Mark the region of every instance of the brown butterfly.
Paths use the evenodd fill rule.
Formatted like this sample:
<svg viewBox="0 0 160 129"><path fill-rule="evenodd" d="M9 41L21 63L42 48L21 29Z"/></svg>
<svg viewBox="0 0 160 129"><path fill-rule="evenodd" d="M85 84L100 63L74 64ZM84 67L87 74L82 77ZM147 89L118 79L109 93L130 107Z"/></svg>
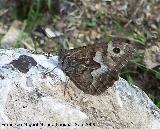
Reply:
<svg viewBox="0 0 160 129"><path fill-rule="evenodd" d="M81 90L85 93L93 95L98 95L104 92L107 88L111 87L114 83L119 77L119 73L121 69L128 61L133 54L134 53L134 49L132 45L121 39L117 39L110 41L108 44L104 43L98 43L86 46L73 49L69 50L62 49L59 53L59 57L60 65L62 69L74 84Z"/></svg>

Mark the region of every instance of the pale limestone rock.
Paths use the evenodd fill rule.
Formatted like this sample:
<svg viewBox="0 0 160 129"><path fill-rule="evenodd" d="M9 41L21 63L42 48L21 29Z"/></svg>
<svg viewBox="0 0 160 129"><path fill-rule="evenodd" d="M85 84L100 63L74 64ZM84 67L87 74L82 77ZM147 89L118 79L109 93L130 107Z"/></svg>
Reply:
<svg viewBox="0 0 160 129"><path fill-rule="evenodd" d="M20 36L22 32L21 31L22 26L22 22L15 20L11 25L11 26L8 31L5 35L1 40L0 43L1 43L1 47L4 48L9 48L13 46L15 46L15 42L17 41Z"/></svg>
<svg viewBox="0 0 160 129"><path fill-rule="evenodd" d="M147 68L152 69L156 67L160 67L160 42L157 42L156 45L154 45L150 47L145 49L144 58L144 62Z"/></svg>
<svg viewBox="0 0 160 129"><path fill-rule="evenodd" d="M114 86L105 91L102 95L96 96L85 94L80 90L71 82L69 80L58 66L58 56L53 56L48 58L44 55L40 54L36 54L24 49L8 49L10 50L1 49L0 52L0 121L0 125L1 129L47 129L160 129L160 111L147 96L142 90L135 86L130 86L125 80L121 78L115 82ZM32 57L36 61L36 65L32 65L31 61L29 66L28 64L29 72L21 72L10 63L18 59L22 55L27 55L28 57ZM66 127L61 127L63 126L59 124L66 124ZM90 123L93 125L86 125ZM49 126L49 124L53 125L55 126ZM13 126L7 125L7 123ZM34 127L33 124L37 124ZM52 71L48 73L48 71ZM54 125L58 124L58 126Z"/></svg>

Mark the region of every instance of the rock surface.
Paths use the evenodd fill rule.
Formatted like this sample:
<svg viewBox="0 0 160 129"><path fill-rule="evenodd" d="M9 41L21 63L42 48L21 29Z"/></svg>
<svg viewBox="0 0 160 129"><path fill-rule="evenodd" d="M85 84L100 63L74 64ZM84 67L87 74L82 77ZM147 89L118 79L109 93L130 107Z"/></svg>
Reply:
<svg viewBox="0 0 160 129"><path fill-rule="evenodd" d="M144 55L144 62L147 67L147 68L152 69L156 67L159 67L160 70L160 42L157 42L157 44L152 46L148 48L146 48Z"/></svg>
<svg viewBox="0 0 160 129"><path fill-rule="evenodd" d="M85 94L81 91L71 82L69 80L58 66L58 57L56 56L47 57L47 56L40 54L36 54L30 51L23 49L10 49L6 50L2 49L0 51L0 128L3 129L69 129L131 129L160 129L160 111L153 103L144 92L135 86L130 86L124 79L120 78L113 86L106 90L104 94L98 96L94 96Z"/></svg>
<svg viewBox="0 0 160 129"><path fill-rule="evenodd" d="M9 48L13 46L15 46L15 42L17 41L21 34L21 29L23 24L19 21L15 20L12 24L10 28L3 38L2 38L0 42L1 42L1 47L4 48Z"/></svg>

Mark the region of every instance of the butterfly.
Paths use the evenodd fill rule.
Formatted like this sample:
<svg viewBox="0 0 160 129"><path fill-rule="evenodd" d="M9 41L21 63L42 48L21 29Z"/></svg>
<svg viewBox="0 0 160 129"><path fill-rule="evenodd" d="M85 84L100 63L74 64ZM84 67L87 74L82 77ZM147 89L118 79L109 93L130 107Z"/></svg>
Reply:
<svg viewBox="0 0 160 129"><path fill-rule="evenodd" d="M94 95L98 95L102 94L105 90L112 86L113 86L114 82L118 80L119 78L119 73L123 66L127 64L128 61L132 56L135 50L134 50L133 46L123 39L114 39L107 44L107 43L97 43L69 50L63 49L62 48L59 52L59 58L60 66L61 68L74 84L81 90L85 93L88 94Z"/></svg>

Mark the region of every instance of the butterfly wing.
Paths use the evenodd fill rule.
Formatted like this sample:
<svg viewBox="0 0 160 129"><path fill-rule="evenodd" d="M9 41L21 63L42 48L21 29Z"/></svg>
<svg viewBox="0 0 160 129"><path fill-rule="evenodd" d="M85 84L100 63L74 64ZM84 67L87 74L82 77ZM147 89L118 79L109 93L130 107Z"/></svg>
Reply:
<svg viewBox="0 0 160 129"><path fill-rule="evenodd" d="M111 42L108 44L103 43L90 45L88 46L77 48L70 50L64 50L60 52L59 56L61 64L62 69L66 74L66 75L70 77L71 81L73 81L76 86L83 91L88 94L96 95L100 94L106 90L107 88L112 86L117 79L118 81L118 74L122 67L125 65L132 54L132 47L129 45L122 42L118 42L120 41L118 40Z"/></svg>

